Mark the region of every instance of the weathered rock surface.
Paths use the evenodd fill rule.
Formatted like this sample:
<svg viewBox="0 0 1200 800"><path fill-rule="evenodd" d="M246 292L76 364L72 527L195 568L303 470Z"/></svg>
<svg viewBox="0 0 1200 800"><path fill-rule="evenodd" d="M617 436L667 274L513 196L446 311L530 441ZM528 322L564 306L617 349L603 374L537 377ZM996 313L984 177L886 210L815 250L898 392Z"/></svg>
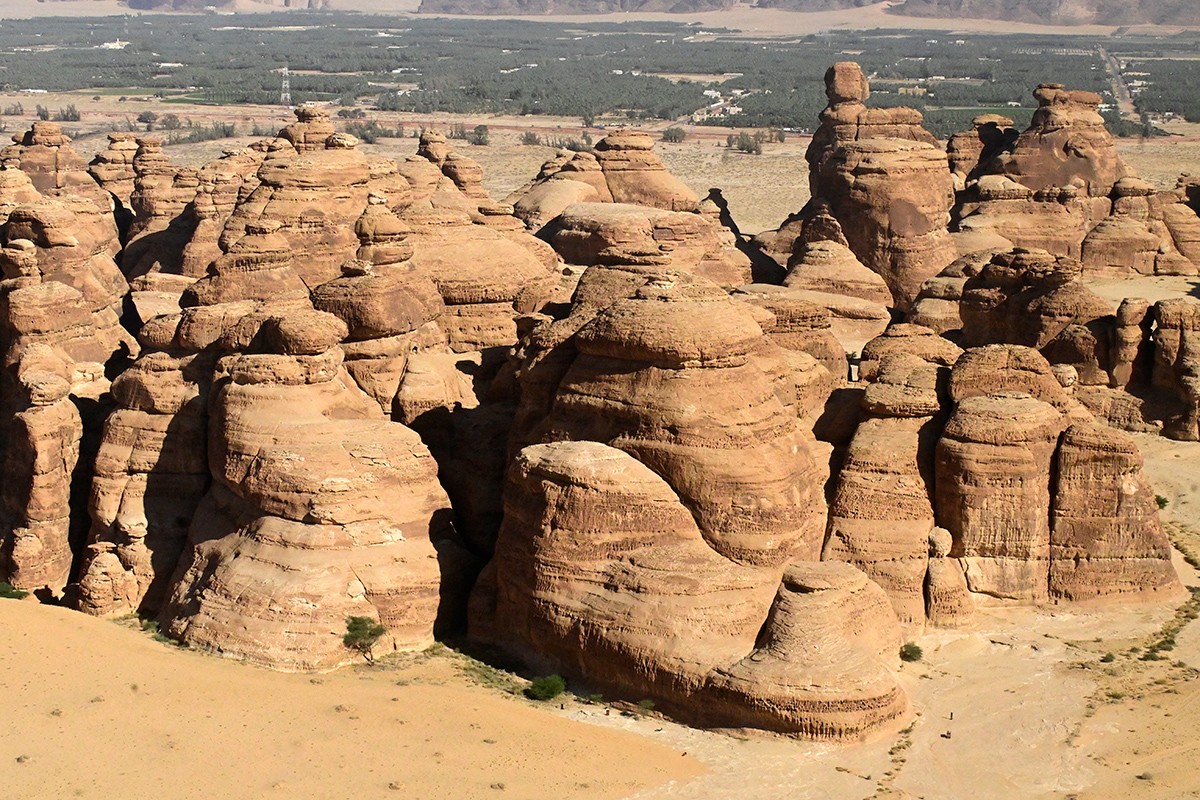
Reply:
<svg viewBox="0 0 1200 800"><path fill-rule="evenodd" d="M435 544L449 535L449 503L436 478L436 465L417 435L404 426L379 419L376 404L356 389L341 368L342 353L336 343L347 333L343 322L320 311L266 320L261 331L268 352L232 356L221 369L228 376L213 388L208 457L214 483L193 520L188 549L161 617L164 630L188 644L284 669L327 669L352 660L341 641L347 615L379 617L394 647L420 647L430 642L439 604L440 575Z"/></svg>
<svg viewBox="0 0 1200 800"><path fill-rule="evenodd" d="M738 565L712 552L682 501L661 478L626 452L594 442L564 442L529 447L521 452L510 471L505 520L494 560L482 577L472 599L471 634L516 651L530 648L573 674L626 697L651 695L661 707L699 724L726 727L747 725L819 739L855 740L904 715L907 703L891 672L900 634L882 591L848 564L795 563L783 571Z"/></svg>
<svg viewBox="0 0 1200 800"><path fill-rule="evenodd" d="M1133 441L1125 434L1100 424L1076 424L1065 430L1055 463L1056 482L1051 535L1050 591L1053 596L1074 601L1111 598L1115 596L1177 592L1180 585L1171 564L1170 543L1160 527L1152 491L1142 471L1142 457Z"/></svg>
<svg viewBox="0 0 1200 800"><path fill-rule="evenodd" d="M938 367L912 355L898 354L884 357L877 379L867 387L863 400L863 415L850 443L836 481L822 558L853 563L884 589L902 625L922 627L926 610L925 585L929 559L929 535L934 526L933 492L933 453L941 429Z"/></svg>

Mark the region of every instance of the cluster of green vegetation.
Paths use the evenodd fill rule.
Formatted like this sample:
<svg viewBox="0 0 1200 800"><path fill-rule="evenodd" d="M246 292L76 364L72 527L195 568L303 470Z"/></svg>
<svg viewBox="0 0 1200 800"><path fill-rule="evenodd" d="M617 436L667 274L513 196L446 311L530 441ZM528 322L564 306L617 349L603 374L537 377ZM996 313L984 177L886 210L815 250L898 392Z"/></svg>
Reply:
<svg viewBox="0 0 1200 800"><path fill-rule="evenodd" d="M456 123L451 128L448 134L448 138L466 141L471 145L482 146L487 146L490 142L490 132L488 126L482 124L476 125L473 129L469 130L462 123Z"/></svg>
<svg viewBox="0 0 1200 800"><path fill-rule="evenodd" d="M207 16L14 20L0 27L0 89L93 90L126 96L153 95L170 102L279 104L283 66L289 67L292 101L338 100L349 113L373 104L379 109L427 112L545 114L578 117L588 125L606 118L678 120L709 107L712 111L703 123L741 128L812 131L826 102L822 77L831 62L857 59L873 80L872 106L909 105L924 112L928 128L940 137L968 128L974 115L999 111L1024 126L1035 103L1030 90L1048 80L1100 93L1114 106L1107 54L1090 37L1013 34L841 31L770 40L699 36L697 28L681 23L551 23L521 20L409 19L317 11L301 16L245 15L235 18ZM1146 114L1170 111L1200 119L1200 96L1191 90L1200 74L1200 63L1190 59L1198 39L1195 32L1153 39L1130 36L1107 42L1128 73L1145 73L1137 94L1138 109ZM1114 114L1112 123L1124 133L1140 135L1145 129Z"/></svg>
<svg viewBox="0 0 1200 800"><path fill-rule="evenodd" d="M345 126L345 131L361 141L372 144L383 138L402 138L406 135L403 127L389 128L381 125L374 120L364 122L356 121L350 123Z"/></svg>
<svg viewBox="0 0 1200 800"><path fill-rule="evenodd" d="M6 582L0 582L0 598L7 599L22 599L28 596L28 592L16 588Z"/></svg>
<svg viewBox="0 0 1200 800"><path fill-rule="evenodd" d="M1171 112L1184 117L1190 122L1200 122L1200 94L1195 87L1200 86L1200 60L1173 60L1168 57L1139 58L1135 56L1126 61L1122 73L1133 91L1138 110L1145 114L1163 114Z"/></svg>

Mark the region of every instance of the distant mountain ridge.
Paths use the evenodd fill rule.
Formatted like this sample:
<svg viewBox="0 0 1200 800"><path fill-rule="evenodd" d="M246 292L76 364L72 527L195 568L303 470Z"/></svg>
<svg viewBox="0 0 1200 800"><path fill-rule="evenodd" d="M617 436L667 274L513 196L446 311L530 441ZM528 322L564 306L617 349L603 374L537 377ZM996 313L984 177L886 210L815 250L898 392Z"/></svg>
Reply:
<svg viewBox="0 0 1200 800"><path fill-rule="evenodd" d="M527 16L557 14L601 14L627 12L660 13L692 13L725 9L736 5L737 0L423 0L417 12L432 13L485 15L510 15Z"/></svg>
<svg viewBox="0 0 1200 800"><path fill-rule="evenodd" d="M912 16L951 18L969 17L1034 23L1123 25L1140 24L1181 25L1200 25L1200 3L1196 0L906 0L903 4L894 9L895 13Z"/></svg>
<svg viewBox="0 0 1200 800"><path fill-rule="evenodd" d="M891 10L898 15L946 18L975 18L1062 25L1100 24L1105 25L1157 24L1166 25L1200 25L1200 0L905 0ZM739 4L737 0L422 0L418 11L427 13L532 16L554 14L600 14L626 12L694 13L727 9ZM873 5L872 0L747 0L755 7L807 12L835 10Z"/></svg>

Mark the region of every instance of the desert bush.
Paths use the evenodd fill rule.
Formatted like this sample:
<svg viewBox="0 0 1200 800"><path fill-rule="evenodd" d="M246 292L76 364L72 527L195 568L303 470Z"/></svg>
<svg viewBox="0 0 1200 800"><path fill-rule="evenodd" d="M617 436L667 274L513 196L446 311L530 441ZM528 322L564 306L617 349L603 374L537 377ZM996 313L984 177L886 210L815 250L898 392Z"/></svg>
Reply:
<svg viewBox="0 0 1200 800"><path fill-rule="evenodd" d="M490 134L487 126L482 124L474 127L474 129L465 137L469 144L479 146L487 146L490 142Z"/></svg>
<svg viewBox="0 0 1200 800"><path fill-rule="evenodd" d="M374 120L364 122L352 122L346 125L345 132L354 136L364 143L373 144L383 138L402 138L406 135L403 127L392 129L382 126Z"/></svg>
<svg viewBox="0 0 1200 800"><path fill-rule="evenodd" d="M900 659L905 662L917 662L921 660L923 656L923 650L919 645L910 642L901 646L899 653Z"/></svg>
<svg viewBox="0 0 1200 800"><path fill-rule="evenodd" d="M762 141L761 132L753 136L744 131L735 136L731 134L726 138L726 148L735 149L743 153L757 155L762 154Z"/></svg>
<svg viewBox="0 0 1200 800"><path fill-rule="evenodd" d="M374 664L373 648L386 631L385 627L374 619L366 616L348 616L346 620L346 632L343 638L343 645L349 649L356 651L370 664Z"/></svg>
<svg viewBox="0 0 1200 800"><path fill-rule="evenodd" d="M541 136L532 131L524 131L520 139L520 144L527 146L537 146L542 144Z"/></svg>
<svg viewBox="0 0 1200 800"><path fill-rule="evenodd" d="M22 599L28 595L28 592L16 588L6 582L0 582L0 598L9 599Z"/></svg>
<svg viewBox="0 0 1200 800"><path fill-rule="evenodd" d="M666 129L662 132L662 141L672 143L679 143L684 141L686 137L686 131L682 128L678 126L673 126Z"/></svg>
<svg viewBox="0 0 1200 800"><path fill-rule="evenodd" d="M566 681L562 676L555 674L542 677L533 680L530 685L525 691L525 695L531 699L542 701L548 701L562 694L566 689Z"/></svg>

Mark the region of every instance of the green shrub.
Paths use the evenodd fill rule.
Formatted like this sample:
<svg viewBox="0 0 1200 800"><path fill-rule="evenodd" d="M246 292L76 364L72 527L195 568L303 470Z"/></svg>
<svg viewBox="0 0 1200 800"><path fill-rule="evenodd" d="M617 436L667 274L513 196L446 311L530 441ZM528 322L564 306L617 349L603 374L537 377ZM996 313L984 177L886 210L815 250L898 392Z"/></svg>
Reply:
<svg viewBox="0 0 1200 800"><path fill-rule="evenodd" d="M923 656L922 648L918 645L910 642L901 646L899 653L900 659L905 662L917 662L921 660Z"/></svg>
<svg viewBox="0 0 1200 800"><path fill-rule="evenodd" d="M1105 654L1099 659L1103 663L1112 663L1115 659L1115 655L1110 652Z"/></svg>
<svg viewBox="0 0 1200 800"><path fill-rule="evenodd" d="M6 582L0 582L0 598L9 599L22 599L30 594L23 590L18 589Z"/></svg>
<svg viewBox="0 0 1200 800"><path fill-rule="evenodd" d="M1166 508L1169 502L1167 498L1166 498L1161 495L1155 495L1155 501L1159 509L1161 510Z"/></svg>
<svg viewBox="0 0 1200 800"><path fill-rule="evenodd" d="M386 628L371 617L363 616L348 616L346 620L346 632L343 638L344 646L359 653L370 664L374 664L373 648L381 636L386 632Z"/></svg>
<svg viewBox="0 0 1200 800"><path fill-rule="evenodd" d="M562 676L555 674L541 677L532 681L530 686L526 688L524 693L528 698L541 701L548 701L562 694L566 689L566 681Z"/></svg>
<svg viewBox="0 0 1200 800"><path fill-rule="evenodd" d="M520 145L531 146L537 146L542 144L541 137L533 131L528 130L523 132L520 141Z"/></svg>

